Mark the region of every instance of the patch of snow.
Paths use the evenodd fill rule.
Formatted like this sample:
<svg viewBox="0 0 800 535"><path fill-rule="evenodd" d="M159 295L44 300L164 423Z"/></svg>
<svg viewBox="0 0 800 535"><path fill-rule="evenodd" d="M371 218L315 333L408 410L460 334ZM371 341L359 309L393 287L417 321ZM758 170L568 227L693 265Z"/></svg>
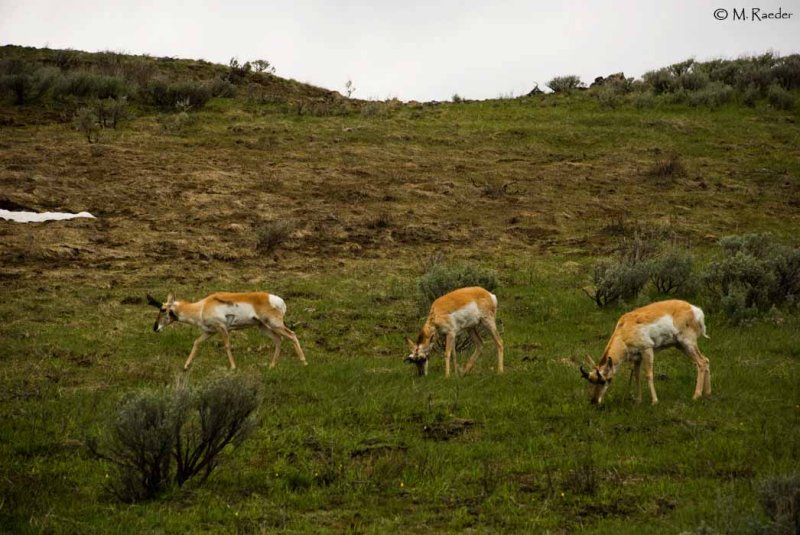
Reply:
<svg viewBox="0 0 800 535"><path fill-rule="evenodd" d="M38 222L42 222L54 220L65 220L77 218L95 218L92 214L84 211L76 214L72 213L54 212L45 212L41 213L21 211L13 211L0 209L0 218L7 220L23 223Z"/></svg>

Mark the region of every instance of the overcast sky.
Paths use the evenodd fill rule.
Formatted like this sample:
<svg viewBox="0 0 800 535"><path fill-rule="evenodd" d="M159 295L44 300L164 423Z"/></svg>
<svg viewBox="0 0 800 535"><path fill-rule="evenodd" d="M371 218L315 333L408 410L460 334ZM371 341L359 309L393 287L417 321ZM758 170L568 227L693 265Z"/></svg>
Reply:
<svg viewBox="0 0 800 535"><path fill-rule="evenodd" d="M584 81L619 71L638 77L646 71L691 57L701 60L717 57L730 58L772 50L783 55L800 52L800 0L775 1L709 0L650 1L622 0L573 1L361 0L214 0L196 1L142 0L0 0L0 43L93 51L107 50L184 58L199 58L226 64L232 56L244 60L267 59L276 66L278 75L344 92L345 81L352 78L356 98L446 100L456 93L469 99L525 94L538 82L542 86L555 75L578 74ZM732 9L745 7L749 19L753 7L793 14L786 20L733 20ZM717 9L728 9L728 20L714 19Z"/></svg>

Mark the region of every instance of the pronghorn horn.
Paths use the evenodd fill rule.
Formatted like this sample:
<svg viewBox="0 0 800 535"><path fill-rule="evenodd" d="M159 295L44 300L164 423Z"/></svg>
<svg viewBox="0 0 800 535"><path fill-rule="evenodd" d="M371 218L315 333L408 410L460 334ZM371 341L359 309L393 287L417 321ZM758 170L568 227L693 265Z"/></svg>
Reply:
<svg viewBox="0 0 800 535"><path fill-rule="evenodd" d="M587 372L586 371L583 366L580 366L580 371L583 378L589 380L589 373Z"/></svg>
<svg viewBox="0 0 800 535"><path fill-rule="evenodd" d="M149 294L147 294L147 301L148 305L158 308L162 308L162 303L156 300Z"/></svg>

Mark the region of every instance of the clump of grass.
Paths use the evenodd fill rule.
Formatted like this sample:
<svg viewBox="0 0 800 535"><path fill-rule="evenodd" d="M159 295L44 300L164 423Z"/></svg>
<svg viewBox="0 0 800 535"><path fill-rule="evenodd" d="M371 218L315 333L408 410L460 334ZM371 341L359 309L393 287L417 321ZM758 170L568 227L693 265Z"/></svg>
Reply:
<svg viewBox="0 0 800 535"><path fill-rule="evenodd" d="M296 223L291 220L275 220L262 223L256 227L256 251L262 254L270 254L275 251L278 247L288 240L291 234L296 229Z"/></svg>
<svg viewBox="0 0 800 535"><path fill-rule="evenodd" d="M667 179L682 177L686 176L687 172L686 168L680 156L680 155L673 153L659 159L658 158L648 171L648 175L656 178Z"/></svg>
<svg viewBox="0 0 800 535"><path fill-rule="evenodd" d="M89 143L95 143L99 138L100 126L97 115L93 109L84 106L77 111L73 122L75 129L84 135Z"/></svg>
<svg viewBox="0 0 800 535"><path fill-rule="evenodd" d="M390 215L386 213L382 213L367 223L367 227L374 230L379 230L389 228L392 226L392 220Z"/></svg>
<svg viewBox="0 0 800 535"><path fill-rule="evenodd" d="M609 110L615 108L619 105L620 99L616 90L611 87L601 87L596 93L596 97L600 108Z"/></svg>
<svg viewBox="0 0 800 535"><path fill-rule="evenodd" d="M181 135L186 129L186 128L193 124L194 120L186 111L179 111L178 113L162 115L158 118L158 122L165 133Z"/></svg>

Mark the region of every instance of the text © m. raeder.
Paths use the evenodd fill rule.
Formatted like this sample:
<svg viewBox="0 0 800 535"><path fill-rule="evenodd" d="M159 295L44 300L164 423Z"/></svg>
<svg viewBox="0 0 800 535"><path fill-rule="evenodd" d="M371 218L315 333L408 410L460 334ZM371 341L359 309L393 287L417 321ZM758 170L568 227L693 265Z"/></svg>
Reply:
<svg viewBox="0 0 800 535"><path fill-rule="evenodd" d="M732 11L734 21L741 20L761 21L768 20L790 19L794 14L789 12L785 12L779 7L777 11L773 12L759 8L751 8L749 17L745 8L738 9L734 8Z"/></svg>

